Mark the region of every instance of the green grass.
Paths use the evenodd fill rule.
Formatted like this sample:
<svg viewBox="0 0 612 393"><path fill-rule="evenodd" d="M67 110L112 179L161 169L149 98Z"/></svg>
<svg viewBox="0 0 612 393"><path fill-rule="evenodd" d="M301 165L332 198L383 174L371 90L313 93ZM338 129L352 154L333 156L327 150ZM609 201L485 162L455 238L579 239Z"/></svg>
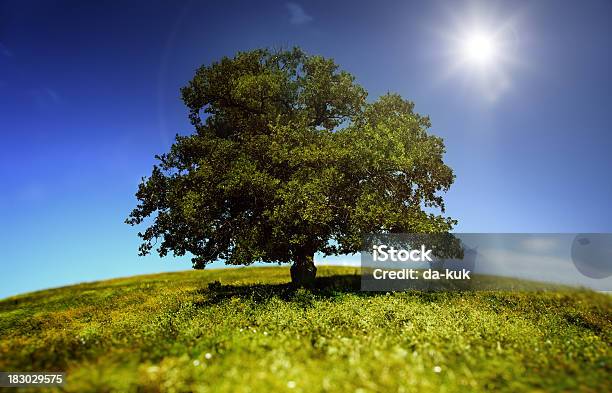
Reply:
<svg viewBox="0 0 612 393"><path fill-rule="evenodd" d="M305 392L394 392L561 391L610 392L611 319L612 297L584 290L557 290L546 292L448 292L360 293L356 268L320 267L316 290L291 290L287 267L193 271L126 278L41 291L0 301L0 371L67 371L67 381L63 391L263 392L282 391Z"/></svg>

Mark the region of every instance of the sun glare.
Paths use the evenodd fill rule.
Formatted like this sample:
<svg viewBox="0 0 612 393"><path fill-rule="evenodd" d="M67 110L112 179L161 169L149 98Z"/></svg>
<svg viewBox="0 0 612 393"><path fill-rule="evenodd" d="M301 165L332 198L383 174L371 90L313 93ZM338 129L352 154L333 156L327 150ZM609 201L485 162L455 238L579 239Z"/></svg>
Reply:
<svg viewBox="0 0 612 393"><path fill-rule="evenodd" d="M497 56L498 47L493 36L489 34L481 32L478 32L467 35L462 41L460 50L466 62L468 62L478 66L488 66L493 64Z"/></svg>
<svg viewBox="0 0 612 393"><path fill-rule="evenodd" d="M488 101L494 102L503 94L512 88L512 75L520 67L525 67L524 61L519 56L518 35L520 20L518 16L514 16L503 18L497 17L492 11L473 10L462 13L449 12L449 22L444 24L444 28L435 32L441 39L440 43L441 63L443 67L439 81L454 78L466 84L472 92L478 93Z"/></svg>

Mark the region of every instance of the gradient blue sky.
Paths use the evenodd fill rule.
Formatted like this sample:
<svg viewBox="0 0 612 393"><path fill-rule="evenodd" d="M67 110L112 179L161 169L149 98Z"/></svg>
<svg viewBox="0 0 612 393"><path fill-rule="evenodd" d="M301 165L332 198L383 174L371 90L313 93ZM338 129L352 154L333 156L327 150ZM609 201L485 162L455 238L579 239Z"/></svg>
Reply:
<svg viewBox="0 0 612 393"><path fill-rule="evenodd" d="M270 2L106 2L0 1L0 170L2 189L0 196L0 297L47 287L111 277L190 268L189 258L137 257L137 230L122 223L135 203L134 193L141 177L149 173L156 154L166 152L175 133L191 132L178 92L198 66L243 49L300 45L309 52L333 57L369 91L372 99L391 90L415 101L417 111L432 116L432 132L445 138L448 152L446 159L458 177L447 197L448 213L459 220L458 232L612 232L612 141L610 121L612 106L612 1L563 1L457 2ZM449 40L477 22L494 29L504 25L511 39L502 71L487 75L468 69L450 70L454 58L448 55Z"/></svg>

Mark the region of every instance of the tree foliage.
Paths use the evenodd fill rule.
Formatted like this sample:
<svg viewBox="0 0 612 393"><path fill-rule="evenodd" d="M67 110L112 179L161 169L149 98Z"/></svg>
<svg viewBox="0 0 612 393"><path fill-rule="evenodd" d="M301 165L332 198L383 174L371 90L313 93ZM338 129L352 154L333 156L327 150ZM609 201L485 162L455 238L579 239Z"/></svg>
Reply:
<svg viewBox="0 0 612 393"><path fill-rule="evenodd" d="M448 232L456 222L445 216L442 193L448 190L454 179L453 171L442 161L445 149L442 139L428 133L430 119L414 112L414 104L395 94L388 94L371 103L366 101L367 93L350 74L339 69L333 60L306 54L297 48L287 51L253 50L201 67L181 93L195 131L189 136L177 136L169 152L160 156L149 177L143 179L136 194L139 203L125 222L136 226L151 216L151 223L142 234L141 254L148 254L157 243L158 254L193 255L193 268L202 268L208 263L220 259L229 264L249 264L256 261L273 262L301 261L319 251L327 255L359 252L365 234L375 232Z"/></svg>

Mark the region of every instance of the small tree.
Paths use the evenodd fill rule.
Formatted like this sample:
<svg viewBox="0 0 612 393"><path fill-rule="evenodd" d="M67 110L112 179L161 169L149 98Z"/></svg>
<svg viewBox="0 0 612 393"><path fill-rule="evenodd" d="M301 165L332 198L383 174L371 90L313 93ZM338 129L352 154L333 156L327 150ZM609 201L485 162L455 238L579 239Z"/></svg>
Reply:
<svg viewBox="0 0 612 393"><path fill-rule="evenodd" d="M375 232L448 232L456 222L444 215L444 204L439 192L448 190L454 179L453 171L443 163L444 145L441 138L428 134L429 119L414 112L414 104L390 93L372 103L366 103L366 92L349 73L339 70L333 60L306 54L297 48L289 51L252 50L199 68L190 83L180 91L196 133L178 137L168 153L157 157L159 161L148 178L143 178L136 195L139 203L125 222L134 225L140 224L149 216L153 222L140 236L143 240L139 254L146 255L160 241L157 251L163 257L171 250L176 256L192 254L193 268L200 269L217 259L236 266L257 262L292 262L291 275L294 284L311 285L317 272L312 259L316 252L332 255L359 252L365 234Z"/></svg>

